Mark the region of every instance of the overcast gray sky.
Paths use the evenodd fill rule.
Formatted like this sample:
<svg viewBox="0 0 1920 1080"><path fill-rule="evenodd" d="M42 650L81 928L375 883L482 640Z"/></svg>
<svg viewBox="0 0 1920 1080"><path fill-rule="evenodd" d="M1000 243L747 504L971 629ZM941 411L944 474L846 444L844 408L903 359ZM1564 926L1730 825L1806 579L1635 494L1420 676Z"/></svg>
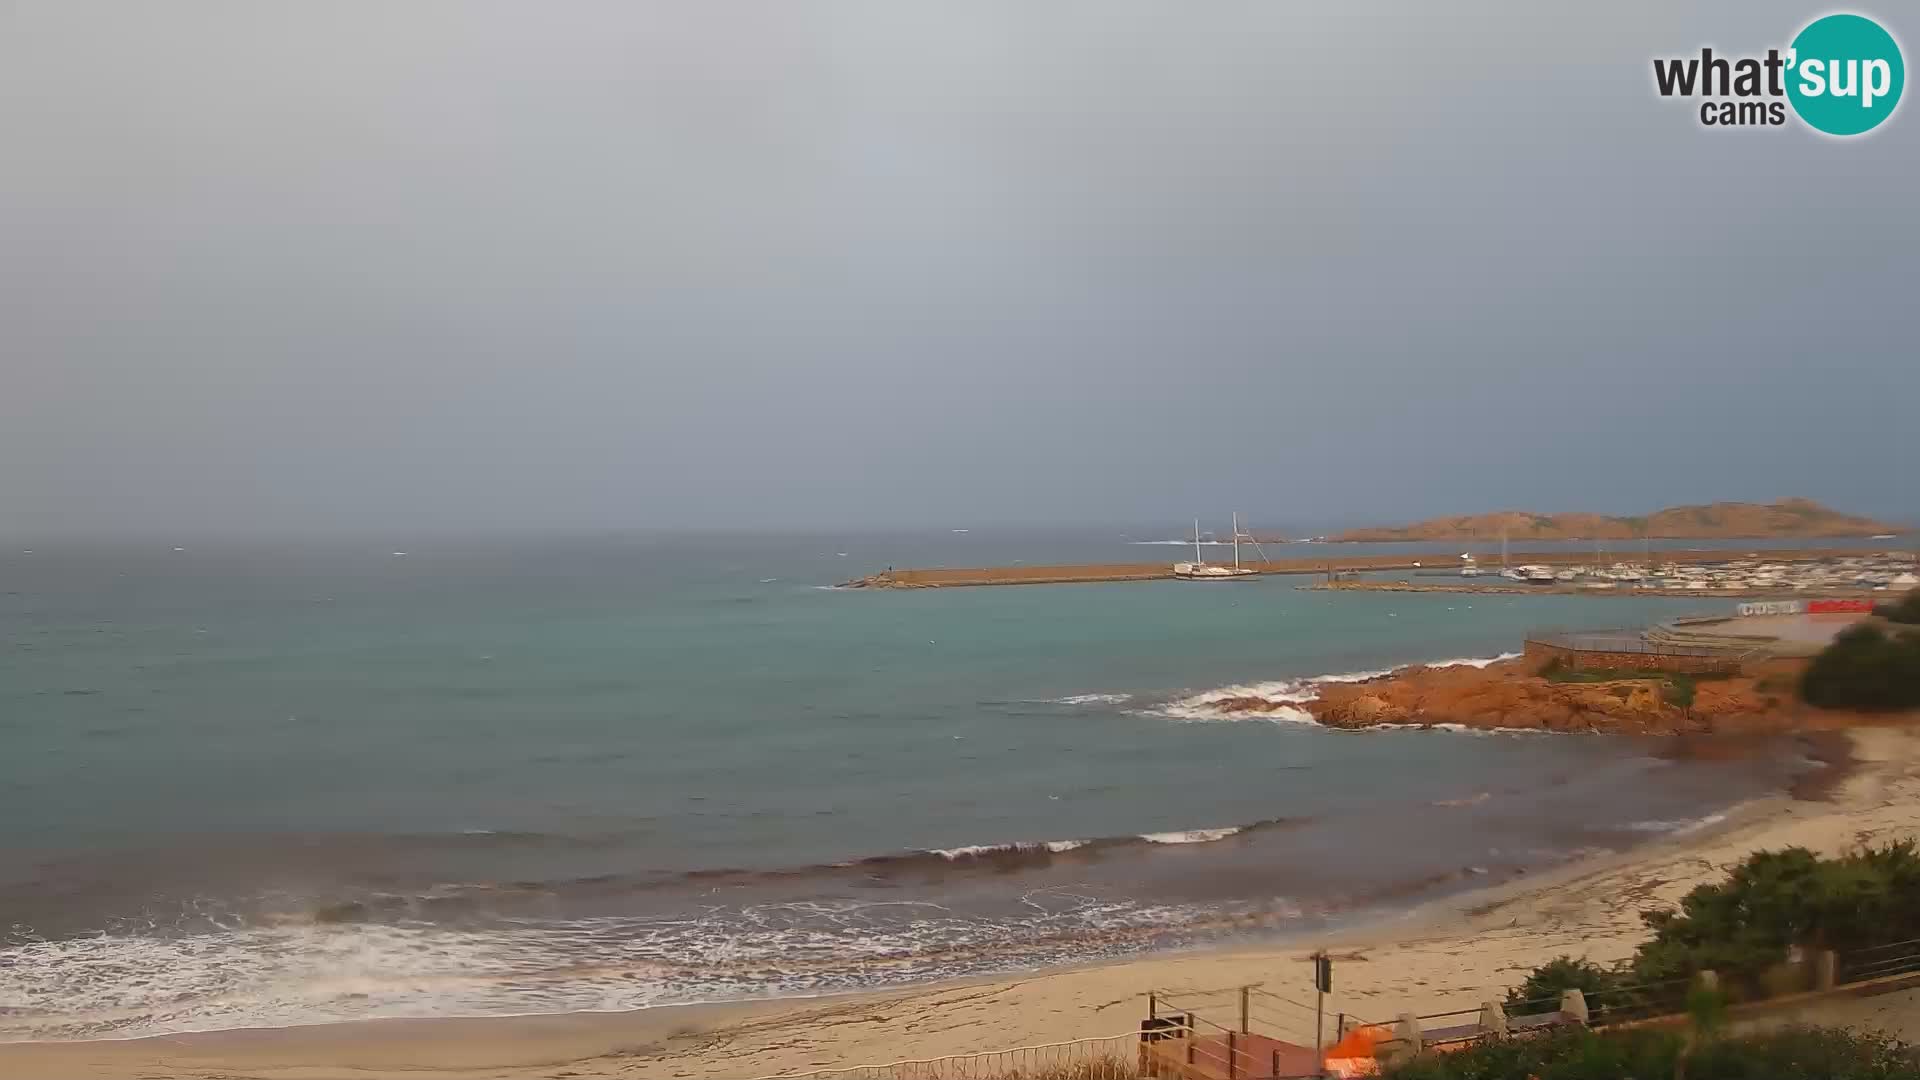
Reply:
<svg viewBox="0 0 1920 1080"><path fill-rule="evenodd" d="M1674 502L1806 494L1862 511L1913 518L1919 392L1915 101L1868 138L1829 141L1798 127L1717 131L1651 90L1651 57L1766 50L1824 9L1804 3L916 3L256 2L0 3L0 532L263 531L1178 521L1237 507L1268 523L1382 520L1510 507L1634 511ZM1884 5L1892 31L1920 41L1920 10Z"/></svg>

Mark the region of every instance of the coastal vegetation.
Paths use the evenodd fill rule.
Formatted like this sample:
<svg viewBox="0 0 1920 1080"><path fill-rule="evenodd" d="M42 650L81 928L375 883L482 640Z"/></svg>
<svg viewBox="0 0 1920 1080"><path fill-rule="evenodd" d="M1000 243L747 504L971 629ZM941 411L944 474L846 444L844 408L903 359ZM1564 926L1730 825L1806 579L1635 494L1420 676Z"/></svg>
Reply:
<svg viewBox="0 0 1920 1080"><path fill-rule="evenodd" d="M1891 622L1908 625L1920 624L1920 587L1908 591L1896 602L1878 606L1877 613Z"/></svg>
<svg viewBox="0 0 1920 1080"><path fill-rule="evenodd" d="M1534 969L1507 997L1508 1008L1536 1010L1568 989L1581 990L1596 1021L1628 1012L1676 1011L1684 1005L1689 984L1701 971L1713 971L1732 1000L1757 1000L1798 986L1799 974L1786 965L1795 947L1850 952L1920 938L1920 847L1908 839L1825 860L1800 847L1753 853L1721 882L1697 886L1683 898L1678 908L1645 912L1640 917L1654 935L1620 965L1604 966L1564 955Z"/></svg>
<svg viewBox="0 0 1920 1080"><path fill-rule="evenodd" d="M1857 515L1845 514L1808 499L1791 498L1768 504L1730 502L1672 507L1645 516L1611 516L1587 513L1544 514L1514 511L1435 518L1404 526L1354 529L1329 538L1337 542L1486 541L1505 536L1513 540L1562 540L1733 539L1776 537L1866 537L1899 532L1898 528Z"/></svg>
<svg viewBox="0 0 1920 1080"><path fill-rule="evenodd" d="M1711 1037L1703 1033L1645 1029L1593 1032L1581 1027L1543 1036L1494 1039L1452 1053L1422 1055L1384 1069L1383 1080L1605 1080L1686 1076L1690 1080L1920 1080L1920 1058L1910 1046L1878 1033L1821 1027L1794 1027L1764 1033Z"/></svg>
<svg viewBox="0 0 1920 1080"><path fill-rule="evenodd" d="M1700 681L1724 680L1733 677L1731 672L1709 672L1687 673L1653 669L1582 669L1568 666L1557 656L1542 666L1538 675L1551 683L1622 683L1630 681L1650 681L1659 684L1663 702L1683 710L1691 710L1697 696Z"/></svg>
<svg viewBox="0 0 1920 1080"><path fill-rule="evenodd" d="M1682 1029L1565 1030L1544 1036L1494 1039L1455 1053L1419 1057L1384 1070L1390 1080L1493 1080L1504 1077L1567 1080L1628 1077L1751 1078L1920 1079L1920 1055L1905 1044L1873 1032L1801 1027L1741 1036L1722 1036L1728 1001L1756 1000L1807 988L1805 968L1789 962L1795 949L1825 949L1869 958L1868 972L1884 967L1886 952L1859 952L1920 937L1920 846L1900 841L1825 860L1802 848L1755 852L1719 882L1699 885L1682 899L1678 908L1643 912L1642 919L1653 934L1627 961L1609 967L1566 955L1539 966L1507 994L1506 1007L1515 1013L1543 1011L1569 989L1580 989L1595 1023L1685 1012L1690 1022ZM1717 989L1698 981L1707 970L1717 975Z"/></svg>
<svg viewBox="0 0 1920 1080"><path fill-rule="evenodd" d="M1827 708L1884 711L1920 708L1920 631L1899 630L1891 634L1874 625L1866 624L1847 629L1813 659L1801 677L1800 690L1802 698L1810 704Z"/></svg>

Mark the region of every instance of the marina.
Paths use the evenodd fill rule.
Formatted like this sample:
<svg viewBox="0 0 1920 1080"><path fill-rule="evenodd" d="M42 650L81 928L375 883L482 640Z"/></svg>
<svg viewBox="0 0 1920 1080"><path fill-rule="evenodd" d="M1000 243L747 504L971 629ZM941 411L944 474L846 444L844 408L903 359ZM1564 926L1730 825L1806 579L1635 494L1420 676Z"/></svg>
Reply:
<svg viewBox="0 0 1920 1080"><path fill-rule="evenodd" d="M1686 561L1676 561L1674 552L1653 552L1663 558L1647 562L1597 564L1588 553L1571 551L1514 553L1506 570L1496 570L1452 557L1403 553L1238 560L1243 575L1321 575L1325 580L1318 587L1451 592L1567 592L1585 595L1754 596L1792 595L1807 590L1841 593L1905 590L1920 582L1920 570L1911 551L1868 552L1857 548L1793 548L1719 553L1686 552ZM1194 563L1136 562L978 567L893 568L844 582L842 588L902 589L1171 580L1182 576L1176 568ZM1401 571L1435 582L1356 580L1347 576Z"/></svg>

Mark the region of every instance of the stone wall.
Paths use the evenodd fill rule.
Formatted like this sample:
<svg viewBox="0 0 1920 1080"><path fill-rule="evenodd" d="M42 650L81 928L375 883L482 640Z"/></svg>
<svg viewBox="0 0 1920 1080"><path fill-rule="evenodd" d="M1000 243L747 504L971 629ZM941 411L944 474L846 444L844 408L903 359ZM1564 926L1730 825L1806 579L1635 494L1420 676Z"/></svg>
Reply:
<svg viewBox="0 0 1920 1080"><path fill-rule="evenodd" d="M1691 655L1674 653L1584 650L1548 642L1529 640L1524 644L1524 656L1530 669L1537 671L1556 658L1564 668L1591 671L1620 670L1651 670L1682 674L1738 674L1743 666L1737 657L1722 655Z"/></svg>

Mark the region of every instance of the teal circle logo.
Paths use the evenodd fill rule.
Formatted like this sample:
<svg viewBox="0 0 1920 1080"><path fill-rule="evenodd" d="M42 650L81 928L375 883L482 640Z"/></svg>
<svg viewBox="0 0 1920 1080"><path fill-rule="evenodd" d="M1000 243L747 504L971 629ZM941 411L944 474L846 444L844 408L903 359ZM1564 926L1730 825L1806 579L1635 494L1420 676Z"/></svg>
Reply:
<svg viewBox="0 0 1920 1080"><path fill-rule="evenodd" d="M1856 14L1834 14L1822 17L1804 27L1791 43L1787 95L1796 114L1811 127L1828 135L1853 136L1872 130L1887 119L1898 105L1904 86L1904 61L1898 44L1889 32L1873 20Z"/></svg>

